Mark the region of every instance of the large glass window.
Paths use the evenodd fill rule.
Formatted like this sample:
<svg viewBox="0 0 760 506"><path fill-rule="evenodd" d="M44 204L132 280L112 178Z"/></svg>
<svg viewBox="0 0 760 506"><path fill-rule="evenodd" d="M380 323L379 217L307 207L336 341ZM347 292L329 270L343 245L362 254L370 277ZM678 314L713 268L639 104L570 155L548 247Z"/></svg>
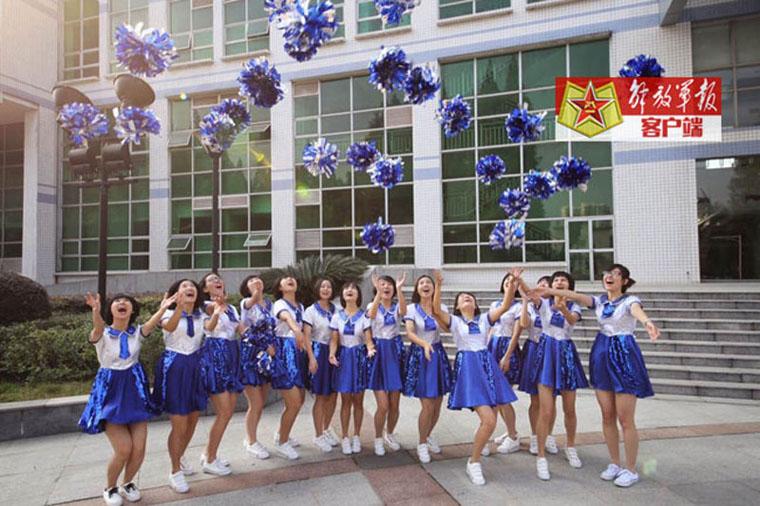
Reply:
<svg viewBox="0 0 760 506"><path fill-rule="evenodd" d="M109 0L110 24L110 30L109 39L111 43L109 50L110 58L110 66L111 72L116 72L124 70L119 67L116 61L113 44L116 28L122 24L129 24L133 27L142 22L144 27L149 27L148 10L149 0Z"/></svg>
<svg viewBox="0 0 760 506"><path fill-rule="evenodd" d="M345 37L345 31L344 8L344 4L345 0L333 0L332 2L336 10L336 20L339 24L338 28L334 34L333 39L337 38L341 38Z"/></svg>
<svg viewBox="0 0 760 506"><path fill-rule="evenodd" d="M225 268L267 267L271 265L271 139L269 110L250 107L254 123L246 132L238 136L235 142L222 158L220 177L220 236L221 266ZM232 93L227 96L209 95L171 101L170 165L171 169L171 226L170 257L172 269L188 269L211 268L211 200L212 182L211 175L212 161L202 146L197 133L198 124L209 109L223 98L233 97Z"/></svg>
<svg viewBox="0 0 760 506"><path fill-rule="evenodd" d="M443 97L450 97L460 94L470 102L475 118L472 126L457 137L442 140L443 221L444 263L539 262L556 261L569 263L567 222L570 218L608 216L611 231L612 199L611 151L609 143L587 142L557 142L554 136L554 76L609 75L608 41L604 40L485 57L444 64L441 68ZM498 203L499 196L506 188L520 188L523 176L533 169L546 170L562 155L581 156L593 166L593 176L587 191L559 192L546 201L534 200L527 219L525 245L521 248L493 251L488 244L489 235L495 223L505 217ZM540 140L522 145L513 144L506 137L504 121L510 110L525 102L532 112L548 111L544 123L546 128ZM507 176L490 185L482 185L475 176L475 166L478 159L489 154L499 155L507 166ZM583 250L593 255L593 247ZM591 273L590 263L585 272Z"/></svg>
<svg viewBox="0 0 760 506"><path fill-rule="evenodd" d="M170 31L179 55L177 62L183 62L213 59L213 0L169 0L169 11Z"/></svg>
<svg viewBox="0 0 760 506"><path fill-rule="evenodd" d="M511 5L511 0L438 0L439 6L439 19L445 19L474 14L501 9L509 8Z"/></svg>
<svg viewBox="0 0 760 506"><path fill-rule="evenodd" d="M20 258L22 254L23 176L23 159L24 123L0 125L0 258Z"/></svg>
<svg viewBox="0 0 760 506"><path fill-rule="evenodd" d="M64 53L63 80L69 80L98 76L99 54L99 9L98 0L64 0L64 20L63 24L64 40Z"/></svg>
<svg viewBox="0 0 760 506"><path fill-rule="evenodd" d="M397 25L389 26L383 21L375 5L374 1L370 0L358 0L358 26L357 30L359 34L376 32L380 32L385 30L403 27L410 26L411 22L411 13L407 13L402 16L401 20Z"/></svg>
<svg viewBox="0 0 760 506"><path fill-rule="evenodd" d="M295 84L295 113L296 205L296 248L298 257L331 253L357 256L377 264L414 264L413 233L413 216L412 115L411 106L403 103L403 96L397 93L385 96L369 83L365 75L337 80ZM345 161L345 153L350 143L374 140L380 151L394 157L399 156L405 161L404 181L389 191L373 186L367 174L354 171ZM339 148L341 159L338 169L331 178L311 176L301 164L303 146L319 137L324 137ZM360 233L364 224L375 221L379 217L394 225L396 232L396 244L387 254L372 255L361 242Z"/></svg>
<svg viewBox="0 0 760 506"><path fill-rule="evenodd" d="M720 76L722 81L722 125L731 127L754 126L760 125L760 49L760 17L754 17L708 24L692 25L692 55L694 76Z"/></svg>
<svg viewBox="0 0 760 506"><path fill-rule="evenodd" d="M238 55L269 49L269 27L268 14L264 6L263 0L225 0L224 9L225 39L225 55Z"/></svg>

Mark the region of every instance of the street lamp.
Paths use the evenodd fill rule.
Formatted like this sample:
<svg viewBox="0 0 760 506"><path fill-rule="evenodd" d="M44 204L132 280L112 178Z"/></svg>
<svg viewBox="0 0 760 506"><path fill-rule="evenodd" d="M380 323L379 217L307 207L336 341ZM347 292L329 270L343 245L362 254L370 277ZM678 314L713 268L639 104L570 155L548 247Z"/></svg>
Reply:
<svg viewBox="0 0 760 506"><path fill-rule="evenodd" d="M219 200L220 182L219 183L222 152L213 152L208 146L204 146L205 150L211 158L212 162L212 219L211 223L212 247L212 254L211 271L218 274L219 265L220 233Z"/></svg>

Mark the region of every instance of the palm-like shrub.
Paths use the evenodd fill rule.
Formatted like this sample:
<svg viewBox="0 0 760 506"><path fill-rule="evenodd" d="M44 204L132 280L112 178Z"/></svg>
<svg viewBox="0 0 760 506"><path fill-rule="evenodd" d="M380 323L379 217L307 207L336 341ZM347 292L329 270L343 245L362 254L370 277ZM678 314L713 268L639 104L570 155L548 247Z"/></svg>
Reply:
<svg viewBox="0 0 760 506"><path fill-rule="evenodd" d="M7 271L0 271L0 310L0 325L6 325L17 322L22 322L49 317L51 313L51 307L47 292L43 286L31 279L16 273Z"/></svg>

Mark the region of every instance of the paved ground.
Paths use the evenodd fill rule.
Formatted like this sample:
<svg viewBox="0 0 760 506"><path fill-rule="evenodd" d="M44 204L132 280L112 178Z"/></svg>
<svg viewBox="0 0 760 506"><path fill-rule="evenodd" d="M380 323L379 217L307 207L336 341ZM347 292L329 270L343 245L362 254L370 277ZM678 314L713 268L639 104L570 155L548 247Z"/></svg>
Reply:
<svg viewBox="0 0 760 506"><path fill-rule="evenodd" d="M584 393L578 397L579 433L578 448L585 467L574 471L559 456L549 458L553 478L548 484L535 479L535 459L526 452L483 459L486 487L472 486L463 471L477 417L469 412L443 412L436 434L445 451L430 464L420 465L415 456L417 401L403 398L399 434L404 450L378 458L371 453L371 417L365 416L362 455L344 458L337 449L325 455L311 444L310 402L296 423L294 434L302 443L300 460L291 462L274 456L266 461L254 461L242 451L243 414L236 414L222 444L221 453L230 461L235 474L222 478L199 474L189 479L192 491L186 495L175 494L165 486L170 467L165 447L168 422L150 424L147 456L138 482L144 494L143 504L173 503L190 505L304 502L308 504L517 504L610 504L760 504L760 405L705 402L662 396L640 402L637 420L643 435L639 462L642 481L630 490L620 490L597 477L608 461L599 429L600 416L592 394ZM103 487L105 466L111 451L104 435L64 434L64 435L0 443L0 504L56 504L61 503L102 504L99 495ZM266 409L260 430L261 440L268 444L276 427L282 407L278 402ZM202 419L187 454L197 467L211 418ZM517 405L520 434L529 435L524 396ZM374 411L371 395L365 401L367 415ZM562 434L562 418L558 416L556 434ZM501 424L496 433L504 432Z"/></svg>

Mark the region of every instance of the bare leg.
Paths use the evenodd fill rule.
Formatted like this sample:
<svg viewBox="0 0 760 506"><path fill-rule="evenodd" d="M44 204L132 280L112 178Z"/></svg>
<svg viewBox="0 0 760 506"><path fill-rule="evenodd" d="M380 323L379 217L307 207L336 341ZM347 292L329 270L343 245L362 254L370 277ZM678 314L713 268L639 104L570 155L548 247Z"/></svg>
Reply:
<svg viewBox="0 0 760 506"><path fill-rule="evenodd" d="M128 483L132 481L139 470L144 459L146 446L147 432L147 421L134 423L129 425L129 430L131 434L132 442L132 451L126 464L124 478L124 484Z"/></svg>
<svg viewBox="0 0 760 506"><path fill-rule="evenodd" d="M189 415L170 415L171 428L167 442L168 450L171 462L172 474L179 472L180 468L180 460L184 452L185 446L184 442L189 423Z"/></svg>
<svg viewBox="0 0 760 506"><path fill-rule="evenodd" d="M481 457L481 452L487 443L496 427L496 421L497 417L495 409L488 406L479 406L474 408L480 419L480 426L475 434L470 462L479 462Z"/></svg>
<svg viewBox="0 0 760 506"><path fill-rule="evenodd" d="M200 415L200 411L195 411L187 415L188 423L184 437L180 456L184 455L185 452L191 441L195 431Z"/></svg>
<svg viewBox="0 0 760 506"><path fill-rule="evenodd" d="M282 414L279 433L280 442L287 442L289 438L292 427L297 417L304 400L302 394L303 390L295 387L288 390L281 390L280 392L285 404L285 408Z"/></svg>
<svg viewBox="0 0 760 506"><path fill-rule="evenodd" d="M315 436L317 437L321 436L325 429L324 424L324 417L325 407L327 403L327 396L320 395L316 395L312 410L313 426L314 424Z"/></svg>
<svg viewBox="0 0 760 506"><path fill-rule="evenodd" d="M360 392L353 395L352 402L353 407L354 429L354 435L360 438L361 429L364 413L363 403L364 399L364 392Z"/></svg>
<svg viewBox="0 0 760 506"><path fill-rule="evenodd" d="M428 398L420 398L421 406L421 411L418 420L419 440L419 444L425 444L430 434L432 427L432 420L434 413L436 400Z"/></svg>
<svg viewBox="0 0 760 506"><path fill-rule="evenodd" d="M375 438L383 438L383 431L388 414L389 408L389 404L388 393L384 391L374 391L377 407L374 417L375 434Z"/></svg>
<svg viewBox="0 0 760 506"><path fill-rule="evenodd" d="M400 391L394 391L388 393L389 402L389 406L387 426L387 433L394 433L400 414Z"/></svg>
<svg viewBox="0 0 760 506"><path fill-rule="evenodd" d="M346 393L341 393L341 407L340 411L341 431L341 437L345 438L349 437L349 429L350 421L351 409L353 402L352 397L354 395Z"/></svg>
<svg viewBox="0 0 760 506"><path fill-rule="evenodd" d="M636 473L636 465L639 443L639 435L635 423L636 396L629 394L615 394L615 403L617 416L622 428L624 444L626 455L626 467L630 472Z"/></svg>
<svg viewBox="0 0 760 506"><path fill-rule="evenodd" d="M118 478L129 459L132 451L132 437L127 425L118 424L114 424L106 422L105 427L105 432L112 447L114 452L107 466L107 489L117 486Z"/></svg>
<svg viewBox="0 0 760 506"><path fill-rule="evenodd" d="M564 420L566 435L566 447L575 447L577 426L577 419L575 407L576 403L576 391L561 391Z"/></svg>
<svg viewBox="0 0 760 506"><path fill-rule="evenodd" d="M596 397L602 413L602 427L605 440L612 463L620 465L619 440L619 434L617 424L617 413L614 392L608 391L596 390Z"/></svg>
<svg viewBox="0 0 760 506"><path fill-rule="evenodd" d="M529 420L532 434L536 436L537 430L537 423L539 414L540 404L539 395L531 395L529 408L528 411Z"/></svg>
<svg viewBox="0 0 760 506"><path fill-rule="evenodd" d="M234 412L234 408L236 403L237 395L231 392L223 392L223 393L212 395L210 397L216 413L215 419L209 432L209 437L206 449L206 457L208 462L212 462L216 461L218 448L227 426Z"/></svg>
<svg viewBox="0 0 760 506"><path fill-rule="evenodd" d="M537 423L538 457L545 458L545 450L546 440L549 434L551 420L554 416L553 412L555 405L553 394L553 389L544 385L538 385L539 397L539 415Z"/></svg>
<svg viewBox="0 0 760 506"><path fill-rule="evenodd" d="M434 404L434 409L433 416L431 422L431 426L428 438L437 424L440 417L442 402L443 398L442 396L435 399Z"/></svg>
<svg viewBox="0 0 760 506"><path fill-rule="evenodd" d="M325 431L329 429L331 425L334 414L336 409L337 399L337 393L332 393L331 395L327 396L326 401L324 408L323 431Z"/></svg>
<svg viewBox="0 0 760 506"><path fill-rule="evenodd" d="M248 444L252 444L257 442L257 430L264 408L268 391L268 385L266 385L256 387L248 385L245 388L244 393L248 401L248 408L245 419Z"/></svg>
<svg viewBox="0 0 760 506"><path fill-rule="evenodd" d="M517 437L516 422L516 414L514 408L511 404L505 404L498 407L500 413L505 422L507 429L508 434L510 438L514 439Z"/></svg>

